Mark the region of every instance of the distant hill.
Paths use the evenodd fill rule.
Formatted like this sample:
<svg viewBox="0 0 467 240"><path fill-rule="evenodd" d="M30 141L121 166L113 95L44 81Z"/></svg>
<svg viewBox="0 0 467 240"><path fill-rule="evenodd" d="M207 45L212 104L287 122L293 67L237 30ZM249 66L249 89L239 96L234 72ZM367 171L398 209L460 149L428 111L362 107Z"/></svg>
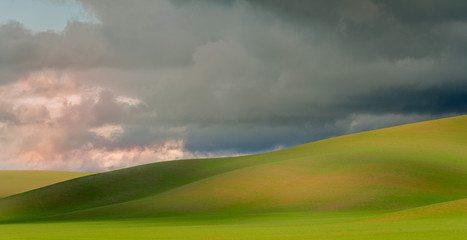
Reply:
<svg viewBox="0 0 467 240"><path fill-rule="evenodd" d="M78 178L13 196L0 200L0 220L66 219L136 217L152 217L172 215L217 213L224 214L238 214L242 213L308 211L318 212L335 211L396 211L449 201L467 198L467 115L417 123L337 137L269 153L231 158L184 160L150 164Z"/></svg>
<svg viewBox="0 0 467 240"><path fill-rule="evenodd" d="M28 171L4 170L0 170L0 198L3 198L12 195L24 192L49 185L71 179L75 178L89 175L94 173L75 172L55 171Z"/></svg>

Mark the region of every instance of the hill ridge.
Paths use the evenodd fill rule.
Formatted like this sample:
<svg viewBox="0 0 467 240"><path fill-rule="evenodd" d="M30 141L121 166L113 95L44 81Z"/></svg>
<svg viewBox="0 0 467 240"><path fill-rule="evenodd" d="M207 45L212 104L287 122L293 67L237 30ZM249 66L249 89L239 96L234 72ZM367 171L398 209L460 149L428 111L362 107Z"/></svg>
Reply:
<svg viewBox="0 0 467 240"><path fill-rule="evenodd" d="M340 211L374 209L398 210L467 197L467 153L461 150L467 145L467 139L463 133L467 132L467 115L440 119L341 136L268 153L238 157L161 162L103 173L61 183L13 196L0 200L0 220L57 219L61 218L72 219L98 217L119 217L160 216L169 214L210 213L230 212L235 213L282 211Z"/></svg>

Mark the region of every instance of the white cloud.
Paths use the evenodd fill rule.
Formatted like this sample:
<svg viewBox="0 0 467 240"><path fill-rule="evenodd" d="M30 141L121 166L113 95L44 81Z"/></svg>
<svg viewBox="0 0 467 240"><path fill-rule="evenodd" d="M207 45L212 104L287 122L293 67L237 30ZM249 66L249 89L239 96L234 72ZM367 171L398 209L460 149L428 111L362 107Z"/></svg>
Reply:
<svg viewBox="0 0 467 240"><path fill-rule="evenodd" d="M114 140L122 134L124 133L124 130L122 126L120 125L112 125L108 124L103 126L94 128L90 128L88 131L92 132L98 136L102 137L108 140L112 141Z"/></svg>

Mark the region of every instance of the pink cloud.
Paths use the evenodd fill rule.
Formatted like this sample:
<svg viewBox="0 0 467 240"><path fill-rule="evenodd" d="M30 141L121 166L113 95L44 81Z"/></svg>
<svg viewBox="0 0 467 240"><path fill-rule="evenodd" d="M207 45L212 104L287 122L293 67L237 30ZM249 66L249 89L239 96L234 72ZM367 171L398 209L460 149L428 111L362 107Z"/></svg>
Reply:
<svg viewBox="0 0 467 240"><path fill-rule="evenodd" d="M0 167L4 169L50 169L94 171L102 171L153 162L189 158L207 157L208 155L186 151L183 139L177 138L144 141L137 144L128 144L122 143L116 147L112 144L125 134L125 127L119 122L123 122L129 117L131 109L142 103L140 99L135 98L119 96L108 90L104 91L98 86L79 84L67 75L49 71L30 74L13 83L1 86L0 91L2 98L0 105L0 116L11 116L0 120L0 131L1 157Z"/></svg>

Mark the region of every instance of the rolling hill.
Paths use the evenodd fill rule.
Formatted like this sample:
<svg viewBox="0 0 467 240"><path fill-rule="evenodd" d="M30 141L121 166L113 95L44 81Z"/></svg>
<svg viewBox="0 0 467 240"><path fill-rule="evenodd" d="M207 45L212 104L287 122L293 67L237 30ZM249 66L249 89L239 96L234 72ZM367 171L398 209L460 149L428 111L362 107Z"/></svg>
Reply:
<svg viewBox="0 0 467 240"><path fill-rule="evenodd" d="M171 216L175 215L216 213L221 214L262 213L267 212L396 211L467 198L467 115L455 117L417 123L337 137L269 153L231 158L184 160L156 163L92 175L63 182L5 198L0 201L0 220L11 221L50 219L80 219Z"/></svg>
<svg viewBox="0 0 467 240"><path fill-rule="evenodd" d="M76 172L54 171L22 171L8 170L0 171L0 183L2 183L0 186L0 198L2 198L31 190L49 185L67 180L92 174L93 173Z"/></svg>
<svg viewBox="0 0 467 240"><path fill-rule="evenodd" d="M419 207L409 209L395 212L376 217L364 221L367 222L389 221L400 220L412 219L435 218L450 217L463 216L467 216L467 198L462 199L450 201Z"/></svg>

